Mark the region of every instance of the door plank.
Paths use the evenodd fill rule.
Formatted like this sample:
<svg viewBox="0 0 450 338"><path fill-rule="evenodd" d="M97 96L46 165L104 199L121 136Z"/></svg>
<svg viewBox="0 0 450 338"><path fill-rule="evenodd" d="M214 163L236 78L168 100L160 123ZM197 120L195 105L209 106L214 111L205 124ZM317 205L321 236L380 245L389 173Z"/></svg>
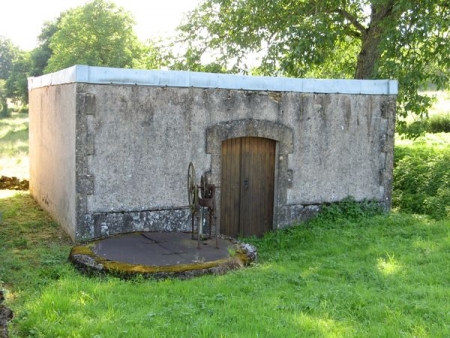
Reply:
<svg viewBox="0 0 450 338"><path fill-rule="evenodd" d="M241 150L240 139L230 139L222 142L222 162L221 195L221 233L231 236L236 236L239 229L239 197L240 186L239 182L240 172L240 154Z"/></svg>
<svg viewBox="0 0 450 338"><path fill-rule="evenodd" d="M266 232L272 229L273 221L275 154L276 142L269 139L249 137L230 139L222 142L222 168L221 191L221 228L224 234L234 237L239 236L261 236Z"/></svg>

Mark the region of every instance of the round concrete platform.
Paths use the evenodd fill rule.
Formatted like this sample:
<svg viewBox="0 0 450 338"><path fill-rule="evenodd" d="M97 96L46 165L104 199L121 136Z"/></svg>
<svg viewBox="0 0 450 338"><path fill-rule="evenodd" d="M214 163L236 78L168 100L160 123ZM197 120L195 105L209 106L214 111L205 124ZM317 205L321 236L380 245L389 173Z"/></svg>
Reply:
<svg viewBox="0 0 450 338"><path fill-rule="evenodd" d="M230 239L219 238L216 245L216 239L209 239L200 242L200 248L198 248L198 241L192 238L191 233L143 232L138 232L110 237L83 245L73 247L69 257L76 267L85 272L105 272L123 276L136 275L138 274L160 278L171 277L177 277L186 278L211 273L221 273L250 264L256 259L256 250L253 246Z"/></svg>

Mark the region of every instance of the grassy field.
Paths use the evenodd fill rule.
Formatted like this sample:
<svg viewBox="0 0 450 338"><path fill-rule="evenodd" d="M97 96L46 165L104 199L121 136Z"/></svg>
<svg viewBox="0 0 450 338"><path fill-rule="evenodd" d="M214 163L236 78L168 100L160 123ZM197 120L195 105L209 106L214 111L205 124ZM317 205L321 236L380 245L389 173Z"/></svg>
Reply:
<svg viewBox="0 0 450 338"><path fill-rule="evenodd" d="M436 97L436 101L433 106L429 111L429 116L432 116L438 114L450 114L450 92L440 91L437 91L433 92L427 92L427 96L428 95Z"/></svg>
<svg viewBox="0 0 450 338"><path fill-rule="evenodd" d="M28 144L28 114L13 113L11 118L0 118L0 175L9 176L9 177L14 176L24 179L29 179Z"/></svg>
<svg viewBox="0 0 450 338"><path fill-rule="evenodd" d="M64 233L35 202L27 192L0 191L0 288L6 291L6 304L16 315L9 327L11 337L450 337L450 218L398 213L419 197L432 201L441 201L449 196L448 155L450 151L450 134L442 134L429 134L414 141L399 140L396 149L396 167L402 168L402 179L410 186L420 186L419 191L400 187L394 194L398 200L397 210L388 215L377 215L350 202L332 206L320 217L306 224L268 234L262 239L249 239L259 250L259 262L248 268L221 276L207 276L186 281L172 280L157 281L140 279L124 280L113 277L86 277L73 268L67 259L72 244ZM27 177L27 117L16 114L11 119L0 119L0 175ZM420 158L424 165L416 165L418 153Z"/></svg>

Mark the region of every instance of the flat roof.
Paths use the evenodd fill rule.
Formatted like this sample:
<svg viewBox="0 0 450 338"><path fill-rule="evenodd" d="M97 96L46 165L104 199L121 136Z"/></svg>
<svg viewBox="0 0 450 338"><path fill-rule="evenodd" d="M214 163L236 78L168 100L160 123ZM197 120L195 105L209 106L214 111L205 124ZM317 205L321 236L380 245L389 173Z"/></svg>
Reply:
<svg viewBox="0 0 450 338"><path fill-rule="evenodd" d="M28 77L28 84L29 90L42 87L72 83L154 86L161 87L186 87L265 91L316 93L367 94L376 95L396 95L398 91L398 82L394 80L364 80L342 79L305 79L278 77L267 77L209 73L185 71L157 70L141 70L77 65L60 71L38 77Z"/></svg>

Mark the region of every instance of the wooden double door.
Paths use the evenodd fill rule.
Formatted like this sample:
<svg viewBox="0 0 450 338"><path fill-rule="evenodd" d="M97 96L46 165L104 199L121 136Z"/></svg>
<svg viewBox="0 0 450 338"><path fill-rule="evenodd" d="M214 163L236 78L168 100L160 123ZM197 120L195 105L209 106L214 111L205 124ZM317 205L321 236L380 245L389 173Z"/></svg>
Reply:
<svg viewBox="0 0 450 338"><path fill-rule="evenodd" d="M232 237L260 236L273 228L274 189L276 141L269 139L253 137L227 139L222 142L222 164L221 187L221 233Z"/></svg>

